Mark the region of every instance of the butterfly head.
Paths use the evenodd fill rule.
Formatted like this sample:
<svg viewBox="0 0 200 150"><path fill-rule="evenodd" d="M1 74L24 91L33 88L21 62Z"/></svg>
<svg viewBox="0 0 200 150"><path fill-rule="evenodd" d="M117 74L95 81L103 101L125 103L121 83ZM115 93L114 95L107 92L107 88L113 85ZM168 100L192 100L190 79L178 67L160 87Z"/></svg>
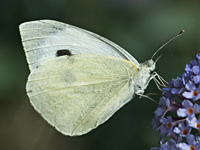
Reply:
<svg viewBox="0 0 200 150"><path fill-rule="evenodd" d="M149 60L148 60L145 62L148 68L149 72L150 72L154 71L156 67L156 63L151 59Z"/></svg>

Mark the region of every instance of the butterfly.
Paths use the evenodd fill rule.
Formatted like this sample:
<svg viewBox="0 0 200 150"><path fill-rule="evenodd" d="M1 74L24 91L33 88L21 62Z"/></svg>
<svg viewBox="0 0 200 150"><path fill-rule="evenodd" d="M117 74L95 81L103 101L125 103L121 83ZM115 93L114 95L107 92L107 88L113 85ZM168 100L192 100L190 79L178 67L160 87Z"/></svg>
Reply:
<svg viewBox="0 0 200 150"><path fill-rule="evenodd" d="M35 109L45 120L59 131L65 135L74 136L85 134L94 129L107 120L118 110L137 95L143 95L143 94L149 83L157 74L153 71L155 70L156 62L151 59L144 62L145 63L140 63L124 49L107 39L96 34L80 28L67 24L51 20L40 20L22 23L19 27L22 41L30 72L26 86L26 91L32 105Z"/></svg>

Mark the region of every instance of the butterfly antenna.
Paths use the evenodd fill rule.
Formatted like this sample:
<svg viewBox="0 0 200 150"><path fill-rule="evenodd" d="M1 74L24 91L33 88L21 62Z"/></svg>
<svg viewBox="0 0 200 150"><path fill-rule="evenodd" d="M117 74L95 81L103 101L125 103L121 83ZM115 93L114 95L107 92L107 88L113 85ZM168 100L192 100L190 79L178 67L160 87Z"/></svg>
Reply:
<svg viewBox="0 0 200 150"><path fill-rule="evenodd" d="M163 55L162 53L155 61L156 64L157 62Z"/></svg>
<svg viewBox="0 0 200 150"><path fill-rule="evenodd" d="M183 33L184 33L184 30L181 30L180 32L166 42L158 49L156 50L151 58L152 60L154 56L165 46L170 42L179 36ZM161 57L160 55L159 58Z"/></svg>

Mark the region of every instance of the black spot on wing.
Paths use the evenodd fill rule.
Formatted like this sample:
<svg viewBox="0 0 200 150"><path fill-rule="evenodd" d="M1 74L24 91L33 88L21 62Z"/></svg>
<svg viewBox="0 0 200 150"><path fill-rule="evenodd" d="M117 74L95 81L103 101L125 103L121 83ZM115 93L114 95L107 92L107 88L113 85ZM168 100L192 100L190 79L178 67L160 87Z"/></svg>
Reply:
<svg viewBox="0 0 200 150"><path fill-rule="evenodd" d="M58 50L56 53L56 57L62 56L65 55L72 56L72 53L68 50Z"/></svg>

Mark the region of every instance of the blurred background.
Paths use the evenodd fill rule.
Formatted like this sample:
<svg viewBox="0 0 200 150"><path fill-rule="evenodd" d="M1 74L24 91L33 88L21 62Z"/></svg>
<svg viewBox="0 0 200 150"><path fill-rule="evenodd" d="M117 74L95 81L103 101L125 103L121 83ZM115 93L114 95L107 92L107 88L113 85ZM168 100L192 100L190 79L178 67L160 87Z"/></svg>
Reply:
<svg viewBox="0 0 200 150"><path fill-rule="evenodd" d="M168 81L180 75L184 72L185 64L194 59L200 48L200 20L199 16L200 12L200 1L189 1L185 0L179 1L170 0L166 1L152 0L52 0L17 0L13 1L9 0L0 1L0 105L0 149L3 150L92 150L119 150L123 149L127 150L136 149L145 150L157 145L159 138L159 134L152 129L151 121L154 117L155 104L144 98L140 99L137 97L122 108L104 124L86 135L78 137L71 137L65 136L58 132L45 121L33 108L30 103L25 91L25 85L29 72L21 42L18 28L19 24L28 21L43 19L51 19L63 22L83 28L103 36L109 39L124 48L136 58L140 63L150 58L155 51L166 41L181 30L184 29L185 33L180 37L170 43L163 49L168 51L162 57L157 64L156 71ZM160 93L152 81L145 93ZM154 99L158 101L160 96L155 96Z"/></svg>

